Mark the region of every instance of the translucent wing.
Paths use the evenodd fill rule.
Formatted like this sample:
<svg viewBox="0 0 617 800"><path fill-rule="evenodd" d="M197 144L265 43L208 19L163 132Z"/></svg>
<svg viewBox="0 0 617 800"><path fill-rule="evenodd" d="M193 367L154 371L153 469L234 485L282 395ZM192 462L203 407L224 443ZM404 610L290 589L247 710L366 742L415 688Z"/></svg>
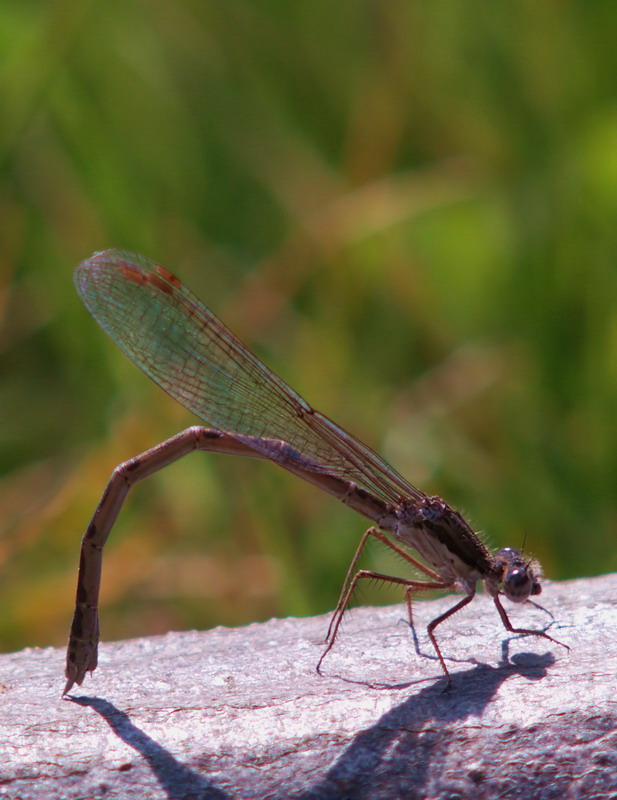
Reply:
<svg viewBox="0 0 617 800"><path fill-rule="evenodd" d="M132 361L169 394L210 426L232 434L251 437L250 446L275 462L281 450L272 446L273 439L282 441L310 463L312 469L351 481L388 503L396 506L403 497L419 500L425 497L375 452L314 409L288 385L264 364L196 297L175 276L159 265L142 256L120 251L112 250L95 254L75 269L75 286L92 316Z"/></svg>

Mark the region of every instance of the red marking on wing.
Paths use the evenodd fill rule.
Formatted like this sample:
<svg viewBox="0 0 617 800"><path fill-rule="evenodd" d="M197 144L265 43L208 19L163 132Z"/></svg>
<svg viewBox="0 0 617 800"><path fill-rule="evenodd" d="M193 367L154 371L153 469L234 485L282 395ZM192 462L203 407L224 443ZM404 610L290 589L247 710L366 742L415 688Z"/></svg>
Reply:
<svg viewBox="0 0 617 800"><path fill-rule="evenodd" d="M134 282L135 284L144 285L148 280L149 276L133 265L127 262L123 262L121 266L121 270L123 277Z"/></svg>
<svg viewBox="0 0 617 800"><path fill-rule="evenodd" d="M181 282L176 276L161 265L156 265L156 271L163 279L177 288L181 287Z"/></svg>
<svg viewBox="0 0 617 800"><path fill-rule="evenodd" d="M154 285L161 291L169 295L173 295L173 287L159 276L152 274L147 274L147 278L148 282Z"/></svg>

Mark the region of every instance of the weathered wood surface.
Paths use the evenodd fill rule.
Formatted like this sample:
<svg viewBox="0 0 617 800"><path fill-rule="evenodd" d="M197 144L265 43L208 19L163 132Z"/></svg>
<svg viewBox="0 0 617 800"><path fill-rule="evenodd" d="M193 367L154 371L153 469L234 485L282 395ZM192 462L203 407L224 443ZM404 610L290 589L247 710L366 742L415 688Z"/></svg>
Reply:
<svg viewBox="0 0 617 800"><path fill-rule="evenodd" d="M320 677L315 671L328 618L274 620L244 628L182 633L102 645L99 668L70 699L61 700L64 651L57 649L30 650L0 656L0 798L40 799L169 798L176 800L370 798L473 798L596 799L617 797L617 682L615 678L617 629L617 575L547 585L541 599L556 617L549 633L571 646L571 651L540 639L507 636L489 599L484 596L437 630L454 679L447 692L423 630L427 622L451 604L452 598L416 604L416 620L421 654L417 654L400 606L352 610ZM542 626L548 617L530 605L511 610L514 623Z"/></svg>

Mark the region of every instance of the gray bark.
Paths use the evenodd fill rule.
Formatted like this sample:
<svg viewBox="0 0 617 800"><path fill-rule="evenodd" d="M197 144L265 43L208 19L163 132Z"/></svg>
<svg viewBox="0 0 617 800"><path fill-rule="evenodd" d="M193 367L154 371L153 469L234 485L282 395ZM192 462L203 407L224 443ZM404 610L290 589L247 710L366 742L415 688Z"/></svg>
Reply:
<svg viewBox="0 0 617 800"><path fill-rule="evenodd" d="M452 597L415 604L418 654L401 606L352 609L323 668L325 678L315 673L328 618L274 620L241 628L181 633L101 645L99 667L69 699L62 700L64 650L32 649L0 656L0 798L38 799L169 798L175 800L240 798L318 800L325 798L526 798L617 798L617 684L614 677L617 616L617 575L545 585L542 602L555 616L548 632L571 647L571 651L540 638L507 635L489 598L480 597L436 631L453 678L448 690L425 633L425 625L454 602ZM546 613L527 604L510 610L513 624L541 628L552 622Z"/></svg>

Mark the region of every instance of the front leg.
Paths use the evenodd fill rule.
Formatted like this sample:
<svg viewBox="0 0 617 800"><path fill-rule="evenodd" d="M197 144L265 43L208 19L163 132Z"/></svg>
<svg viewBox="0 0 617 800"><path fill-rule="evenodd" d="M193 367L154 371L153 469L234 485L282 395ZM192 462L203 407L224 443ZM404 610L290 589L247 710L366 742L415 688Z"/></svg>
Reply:
<svg viewBox="0 0 617 800"><path fill-rule="evenodd" d="M505 629L511 633L520 634L532 635L544 638L548 640L564 647L568 650L570 650L569 646L562 642L553 638L544 631L531 629L519 628L515 628L512 624L506 612L501 603L499 596L495 595L493 598L494 603L498 611ZM527 601L538 607L543 608L532 601Z"/></svg>

